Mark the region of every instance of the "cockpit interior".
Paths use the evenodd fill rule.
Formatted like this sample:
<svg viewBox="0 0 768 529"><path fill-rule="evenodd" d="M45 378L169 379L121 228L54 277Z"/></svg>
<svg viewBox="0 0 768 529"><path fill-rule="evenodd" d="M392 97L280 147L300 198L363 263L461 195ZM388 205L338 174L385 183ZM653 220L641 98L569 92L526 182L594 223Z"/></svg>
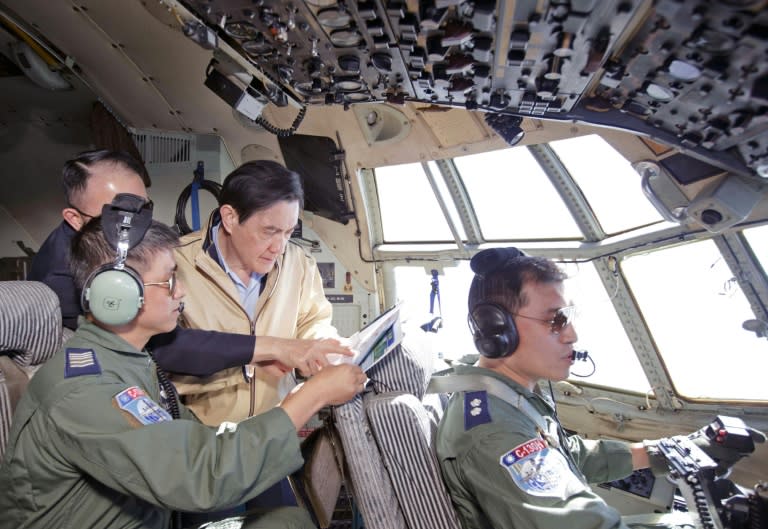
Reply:
<svg viewBox="0 0 768 529"><path fill-rule="evenodd" d="M768 39L768 2L762 0L33 0L0 0L0 272L4 281L23 279L36 250L59 221L64 202L59 181L62 164L75 153L97 146L130 150L146 165L157 219L187 232L199 229L216 205L215 186L242 161L260 159L277 160L303 176L307 201L295 239L317 260L339 333L348 337L399 302L403 316L423 330L435 363L471 362L475 351L467 323L466 295L473 276L468 260L481 249L511 245L558 262L569 273L569 293L578 309L579 356L568 379L552 385L560 416L568 429L589 437L640 440L693 430L718 415L738 416L762 431L768 430ZM598 489L627 515L670 510L674 487L639 476ZM760 446L730 477L750 488L760 483L765 506L768 447ZM362 523L369 529L379 527L364 500Z"/></svg>

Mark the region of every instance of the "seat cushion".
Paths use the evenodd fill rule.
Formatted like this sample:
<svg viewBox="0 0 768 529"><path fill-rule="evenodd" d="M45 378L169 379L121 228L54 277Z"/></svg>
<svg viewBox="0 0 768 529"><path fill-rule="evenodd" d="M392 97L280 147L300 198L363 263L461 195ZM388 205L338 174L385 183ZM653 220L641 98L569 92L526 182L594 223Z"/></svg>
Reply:
<svg viewBox="0 0 768 529"><path fill-rule="evenodd" d="M15 363L24 368L41 364L54 355L62 343L62 320L58 297L48 286L40 282L24 281L2 281L0 285L0 351L13 351L12 357Z"/></svg>
<svg viewBox="0 0 768 529"><path fill-rule="evenodd" d="M410 529L459 529L460 525L451 503L449 495L442 480L438 463L434 450L437 422L421 401L412 394L392 392L378 395L368 394L363 398L369 423L407 523Z"/></svg>
<svg viewBox="0 0 768 529"><path fill-rule="evenodd" d="M362 396L358 395L349 402L334 409L334 422L343 446L347 472L346 480L351 490L357 507L363 518L366 529L408 529L380 455L363 410Z"/></svg>
<svg viewBox="0 0 768 529"><path fill-rule="evenodd" d="M397 392L403 392L410 393L421 399L424 395L433 370L433 364L431 351L408 345L409 336L407 333L404 342L372 368L368 374L376 393Z"/></svg>
<svg viewBox="0 0 768 529"><path fill-rule="evenodd" d="M62 335L62 320L58 297L49 287L42 283L27 281L2 281L0 285L0 459L4 452L10 430L13 411L35 369L55 354L61 345Z"/></svg>

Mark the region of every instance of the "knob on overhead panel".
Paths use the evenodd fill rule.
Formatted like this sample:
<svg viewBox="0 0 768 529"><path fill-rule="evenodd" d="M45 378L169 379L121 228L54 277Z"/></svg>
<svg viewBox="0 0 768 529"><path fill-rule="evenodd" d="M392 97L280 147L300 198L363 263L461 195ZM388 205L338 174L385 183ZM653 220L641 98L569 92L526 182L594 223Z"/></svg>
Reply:
<svg viewBox="0 0 768 529"><path fill-rule="evenodd" d="M272 52L273 48L269 42L265 40L262 35L262 37L247 41L242 43L242 47L244 51L248 54L252 56L261 56L268 55Z"/></svg>
<svg viewBox="0 0 768 529"><path fill-rule="evenodd" d="M526 49L530 38L530 31L526 28L520 28L515 30L511 33L509 43L509 47L513 49Z"/></svg>
<svg viewBox="0 0 768 529"><path fill-rule="evenodd" d="M372 37L382 37L385 33L384 26L383 22L379 19L375 19L366 22L366 29L368 34Z"/></svg>
<svg viewBox="0 0 768 529"><path fill-rule="evenodd" d="M294 69L290 66L286 64L279 64L276 66L276 70L281 80L285 82L289 82L293 77Z"/></svg>
<svg viewBox="0 0 768 529"><path fill-rule="evenodd" d="M322 61L319 57L310 57L305 63L306 70L310 77L316 77L322 74L322 72L324 65Z"/></svg>
<svg viewBox="0 0 768 529"><path fill-rule="evenodd" d="M481 82L490 78L491 72L491 68L489 64L483 63L474 63L472 67L474 73L474 77L476 82Z"/></svg>
<svg viewBox="0 0 768 529"><path fill-rule="evenodd" d="M489 105L492 108L496 110L500 110L504 109L508 107L511 99L508 95L502 92L496 92L491 95Z"/></svg>
<svg viewBox="0 0 768 529"><path fill-rule="evenodd" d="M471 23L476 31L487 32L492 30L495 22L495 16L496 2L493 0L475 0Z"/></svg>
<svg viewBox="0 0 768 529"><path fill-rule="evenodd" d="M539 78L536 83L537 87L537 96L544 100L549 100L553 98L556 94L558 90L558 83L556 80L552 80L545 78Z"/></svg>
<svg viewBox="0 0 768 529"><path fill-rule="evenodd" d="M449 81L448 91L454 93L458 92L462 92L462 93L467 91L475 86L474 80L464 77L454 77Z"/></svg>
<svg viewBox="0 0 768 529"><path fill-rule="evenodd" d="M443 29L443 35L440 40L441 46L445 47L456 46L460 46L465 44L472 40L472 28L457 21L449 21Z"/></svg>
<svg viewBox="0 0 768 529"><path fill-rule="evenodd" d="M366 20L371 20L377 18L378 16L376 7L373 2L367 1L359 2L357 8L357 12L361 19Z"/></svg>
<svg viewBox="0 0 768 529"><path fill-rule="evenodd" d="M473 63L473 59L471 55L463 54L454 54L446 57L446 71L449 75L460 74L468 74L472 69Z"/></svg>
<svg viewBox="0 0 768 529"><path fill-rule="evenodd" d="M562 31L558 33L557 41L557 45L553 53L555 56L562 57L568 57L572 56L573 52L573 46L574 34Z"/></svg>
<svg viewBox="0 0 768 529"><path fill-rule="evenodd" d="M549 80L556 81L561 79L562 75L562 68L564 59L561 57L554 54L544 58L547 62L547 70L544 74L544 78Z"/></svg>
<svg viewBox="0 0 768 529"><path fill-rule="evenodd" d="M426 38L426 45L428 57L428 61L435 62L443 60L448 50L448 48L441 45L441 38L438 36L431 36Z"/></svg>

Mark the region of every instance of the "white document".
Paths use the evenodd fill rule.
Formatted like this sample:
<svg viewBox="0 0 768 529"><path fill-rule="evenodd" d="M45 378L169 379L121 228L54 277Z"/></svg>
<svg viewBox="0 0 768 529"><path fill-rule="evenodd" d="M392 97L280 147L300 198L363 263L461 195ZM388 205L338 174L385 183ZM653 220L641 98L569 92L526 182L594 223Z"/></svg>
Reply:
<svg viewBox="0 0 768 529"><path fill-rule="evenodd" d="M403 334L400 319L400 305L395 305L348 339L349 345L357 353L350 357L339 355L328 355L329 360L332 364L349 363L357 364L366 372L396 347L402 340Z"/></svg>

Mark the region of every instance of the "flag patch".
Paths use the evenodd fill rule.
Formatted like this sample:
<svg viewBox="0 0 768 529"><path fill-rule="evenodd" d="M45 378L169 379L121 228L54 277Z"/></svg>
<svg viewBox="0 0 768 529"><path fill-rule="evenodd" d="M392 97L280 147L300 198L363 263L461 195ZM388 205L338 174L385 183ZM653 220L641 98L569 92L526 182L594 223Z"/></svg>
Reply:
<svg viewBox="0 0 768 529"><path fill-rule="evenodd" d="M154 401L140 388L134 386L122 391L113 398L117 407L127 413L142 425L146 425L155 424L172 420L171 415L164 409Z"/></svg>
<svg viewBox="0 0 768 529"><path fill-rule="evenodd" d="M548 497L554 497L565 499L584 490L586 485L573 473L563 455L557 450L549 447L543 439L535 438L515 447L501 456L499 461L501 466L507 470L515 483L522 491L533 496Z"/></svg>

